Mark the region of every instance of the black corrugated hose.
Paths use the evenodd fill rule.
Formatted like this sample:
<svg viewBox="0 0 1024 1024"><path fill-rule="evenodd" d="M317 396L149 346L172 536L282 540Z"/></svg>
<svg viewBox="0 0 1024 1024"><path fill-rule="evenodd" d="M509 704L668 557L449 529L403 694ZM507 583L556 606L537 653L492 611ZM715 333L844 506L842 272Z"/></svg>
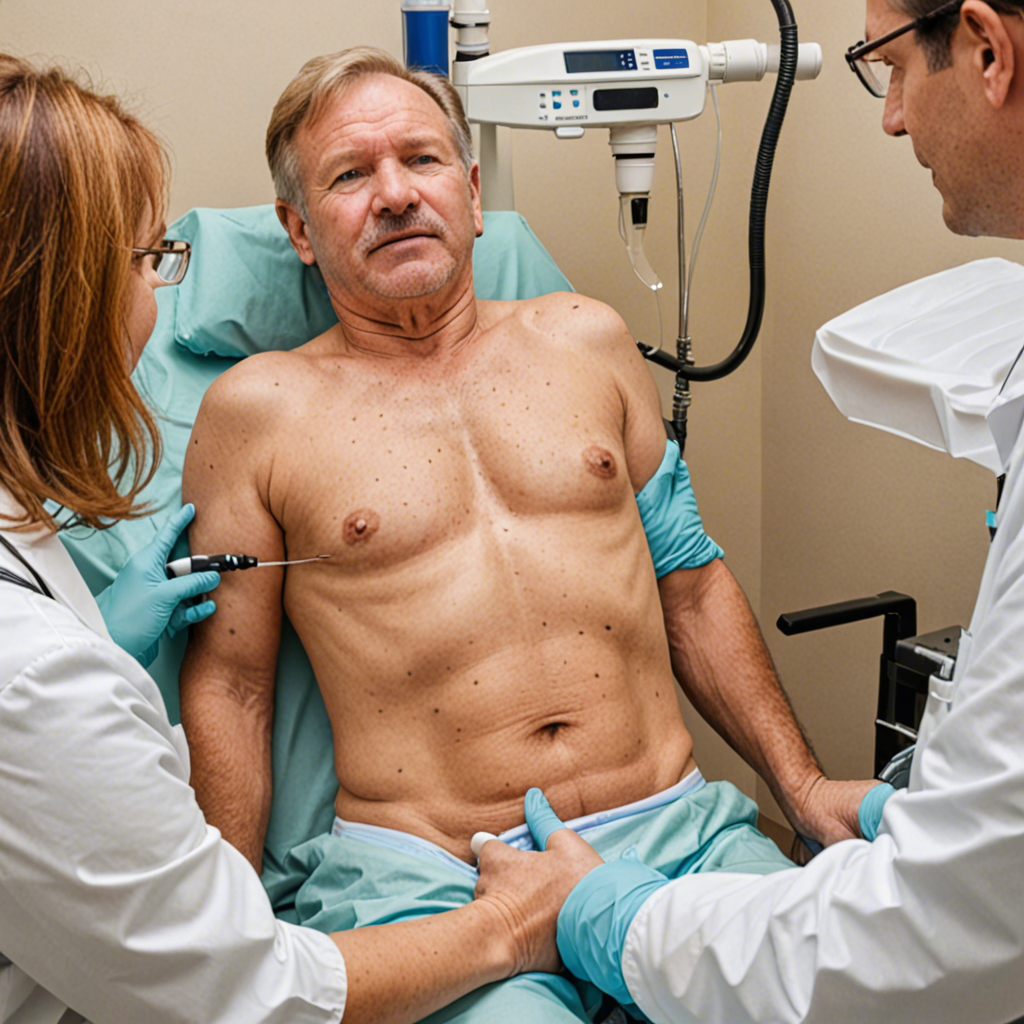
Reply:
<svg viewBox="0 0 1024 1024"><path fill-rule="evenodd" d="M747 320L742 338L732 353L721 362L707 367L683 366L676 371L690 381L713 381L728 375L742 363L752 350L762 323L765 298L765 266L764 243L767 201L775 152L795 78L798 55L798 32L792 9L788 0L772 0L780 24L780 61L776 85L760 143L751 193L748 239L750 275L750 294Z"/></svg>
<svg viewBox="0 0 1024 1024"><path fill-rule="evenodd" d="M792 9L788 0L772 0L780 25L780 61L776 84L759 147L751 193L748 238L748 255L750 271L750 291L747 321L741 339L732 353L719 363L704 367L683 364L664 352L651 353L651 360L675 371L679 377L691 381L712 381L724 377L740 366L752 349L762 324L765 298L765 266L764 243L767 201L775 152L795 78L798 56L798 32ZM686 419L675 427L683 438L686 434Z"/></svg>

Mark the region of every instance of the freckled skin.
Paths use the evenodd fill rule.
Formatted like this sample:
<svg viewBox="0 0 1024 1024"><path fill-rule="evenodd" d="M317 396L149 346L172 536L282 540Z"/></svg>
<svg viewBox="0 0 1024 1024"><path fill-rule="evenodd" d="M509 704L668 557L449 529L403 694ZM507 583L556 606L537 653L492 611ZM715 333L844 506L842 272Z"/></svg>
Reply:
<svg viewBox="0 0 1024 1024"><path fill-rule="evenodd" d="M664 434L655 392L650 399L641 458L622 432L625 419L616 367L629 341L594 360L594 304L574 296L575 311L560 297L547 297L528 313L521 304L484 305L486 331L456 359L439 365L333 357L322 340L262 362L288 362L289 388L261 388L252 410L257 422L276 421L283 436L240 428L238 412L225 416L235 442L205 440L199 451L241 452L251 466L270 534L244 542L269 561L275 543L294 556L329 550L331 561L291 568L283 576L283 603L315 670L336 735L337 812L342 818L410 831L471 862L467 838L480 828L498 833L521 822L524 790L539 784L568 818L624 804L674 784L692 764L692 742L675 703L654 696L674 689L659 596L634 497L664 456ZM281 606L281 576L223 580L216 615L195 636L218 629L232 671L250 681L273 665L275 651L258 646L267 631L252 624L253 609ZM213 550L239 540L235 518L245 500L225 500L224 532L209 528L217 505L204 495L193 541ZM551 340L567 318L581 318L579 345ZM258 378L262 357L253 357L236 368ZM310 407L321 416L315 435L307 428ZM227 372L211 398L242 373ZM210 474L209 486L223 487L225 474ZM497 381L506 407L493 400ZM237 636L222 634L244 619Z"/></svg>
<svg viewBox="0 0 1024 1024"><path fill-rule="evenodd" d="M222 473L195 455L186 463L184 493L200 509L188 538L196 551L245 549L268 561L331 552L330 561L226 576L217 592L218 612L192 631L182 675L182 714L201 708L187 726L197 792L210 820L257 864L271 783L266 754L283 609L306 649L334 731L339 817L411 832L474 864L468 841L476 830L499 832L522 823L525 790L539 785L565 819L625 804L671 786L693 767L692 741L674 701L655 701L654 691L673 692L673 676L659 590L634 498L663 460L665 441L657 389L621 319L606 306L577 295L551 295L517 303L476 303L466 237L405 239L362 255L355 244L383 205L422 206L461 230L472 229L479 203L472 181L443 154L428 164L401 149L406 119L399 106L363 100L350 121L327 119L309 133L310 227L303 241L289 228L298 254L327 237L334 243L324 275L340 323L297 350L253 355L221 375L207 393L193 431ZM381 297L394 284L431 279L432 267L457 263L449 285L407 301ZM354 146L360 154L352 178L340 183L337 162ZM331 275L340 259L355 273ZM415 126L430 127L429 104Z"/></svg>

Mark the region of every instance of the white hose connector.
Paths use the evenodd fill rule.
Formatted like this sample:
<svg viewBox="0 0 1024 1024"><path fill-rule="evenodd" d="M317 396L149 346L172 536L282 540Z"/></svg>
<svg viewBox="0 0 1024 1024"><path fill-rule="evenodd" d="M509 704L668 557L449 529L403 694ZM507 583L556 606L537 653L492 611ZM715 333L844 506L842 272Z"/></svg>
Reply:
<svg viewBox="0 0 1024 1024"><path fill-rule="evenodd" d="M490 13L484 0L454 0L452 7L452 21L457 24L478 25L490 25Z"/></svg>
<svg viewBox="0 0 1024 1024"><path fill-rule="evenodd" d="M616 186L620 194L636 194L649 192L653 186L654 156L657 146L657 126L652 124L631 124L613 127L609 131L609 144L615 159Z"/></svg>
<svg viewBox="0 0 1024 1024"><path fill-rule="evenodd" d="M646 225L647 197L653 185L655 155L657 144L657 125L648 123L619 125L609 129L609 144L615 159L616 187L620 194L620 232L626 244L629 258L635 272L646 287L655 290L662 288L662 283L651 267L644 251L644 232ZM633 216L634 200L643 204L638 208L643 215L640 220Z"/></svg>
<svg viewBox="0 0 1024 1024"><path fill-rule="evenodd" d="M456 52L462 54L464 59L489 55L489 35L490 13L486 5L486 0L454 0L450 23L456 30Z"/></svg>
<svg viewBox="0 0 1024 1024"><path fill-rule="evenodd" d="M708 66L709 80L725 82L746 81L760 81L767 72L777 73L779 67L780 49L779 44L768 44L751 39L707 43L702 49ZM796 80L807 80L816 78L820 73L822 65L822 50L818 43L800 43L798 49Z"/></svg>

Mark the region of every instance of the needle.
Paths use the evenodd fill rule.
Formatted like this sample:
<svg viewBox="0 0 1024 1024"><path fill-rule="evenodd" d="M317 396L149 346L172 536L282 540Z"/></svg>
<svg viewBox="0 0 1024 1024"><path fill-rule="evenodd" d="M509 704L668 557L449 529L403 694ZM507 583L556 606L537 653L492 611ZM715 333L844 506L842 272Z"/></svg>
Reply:
<svg viewBox="0 0 1024 1024"><path fill-rule="evenodd" d="M328 559L334 556L328 554L322 554L308 558L271 562L257 561L257 567L278 566L300 564L319 560Z"/></svg>
<svg viewBox="0 0 1024 1024"><path fill-rule="evenodd" d="M169 562L166 566L166 571L169 578L174 578L199 571L212 570L223 572L270 566L281 566L306 563L334 557L328 553L307 558L268 562L261 561L255 556L240 554L217 554L215 555L194 555Z"/></svg>

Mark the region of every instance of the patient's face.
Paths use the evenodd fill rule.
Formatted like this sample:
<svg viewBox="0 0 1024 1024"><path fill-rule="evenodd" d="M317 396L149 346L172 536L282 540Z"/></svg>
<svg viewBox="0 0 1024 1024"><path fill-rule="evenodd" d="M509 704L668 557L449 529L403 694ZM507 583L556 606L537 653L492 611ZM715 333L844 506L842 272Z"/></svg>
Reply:
<svg viewBox="0 0 1024 1024"><path fill-rule="evenodd" d="M332 101L316 123L302 127L296 139L308 210L306 229L310 248L336 303L360 305L360 300L407 299L437 292L469 271L474 237L482 230L477 166L467 175L459 159L446 116L433 100L417 86L385 74L364 77Z"/></svg>

